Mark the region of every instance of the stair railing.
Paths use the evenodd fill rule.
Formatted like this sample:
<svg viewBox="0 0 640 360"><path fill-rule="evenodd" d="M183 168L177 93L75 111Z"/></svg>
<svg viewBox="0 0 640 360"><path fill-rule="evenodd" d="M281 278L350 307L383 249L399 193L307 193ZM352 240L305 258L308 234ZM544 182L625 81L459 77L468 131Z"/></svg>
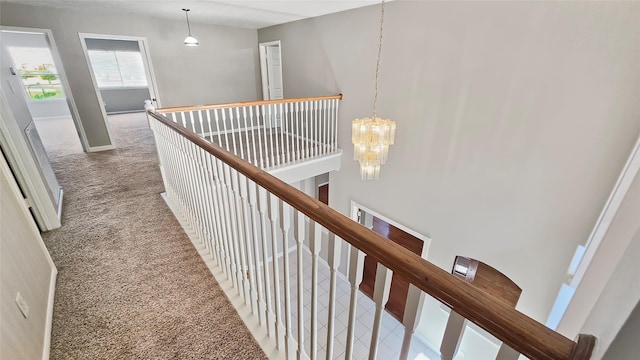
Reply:
<svg viewBox="0 0 640 360"><path fill-rule="evenodd" d="M330 154L337 150L337 124L339 103L342 98L342 94L331 96L231 103L208 105L175 107L158 109L158 113L162 114L196 133L206 139L217 144L254 165L264 169L269 169Z"/></svg>
<svg viewBox="0 0 640 360"><path fill-rule="evenodd" d="M411 252L363 226L183 126L184 122L172 120L152 109L148 109L149 121L155 136L168 202L219 282L225 282L228 295L249 328L270 358L334 358L338 324L336 298L339 293L349 297L349 304L346 337L340 341L345 344L345 359L351 359L358 350L355 346L357 303L365 253L379 260L374 292L376 307L375 317L370 325L371 339L368 357L373 360L377 355L381 322L381 313L389 293L391 274L396 272L411 284L405 314L405 334L400 357L406 359L418 315L419 297L428 294L493 335L515 350L532 359L577 360L589 359L595 342L592 335L579 335L576 341L569 339ZM318 288L318 270L322 241L328 250L327 262L330 269L327 314L320 314L318 302L322 290ZM341 264L343 241L347 243L349 292L338 292L337 284L338 269ZM319 336L319 325L325 319L327 336ZM304 272L311 272L310 284L305 281ZM304 257L308 251L312 260L305 263ZM288 256L290 248L296 254L293 260ZM322 235L326 230L328 239Z"/></svg>

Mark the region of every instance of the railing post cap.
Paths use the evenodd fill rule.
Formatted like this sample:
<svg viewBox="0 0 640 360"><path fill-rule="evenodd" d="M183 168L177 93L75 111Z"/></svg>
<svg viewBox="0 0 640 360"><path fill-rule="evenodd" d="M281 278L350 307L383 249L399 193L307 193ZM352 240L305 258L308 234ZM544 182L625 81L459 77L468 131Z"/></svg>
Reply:
<svg viewBox="0 0 640 360"><path fill-rule="evenodd" d="M145 103L144 107L145 111L154 111L155 109L153 105L151 100L145 100L144 103Z"/></svg>

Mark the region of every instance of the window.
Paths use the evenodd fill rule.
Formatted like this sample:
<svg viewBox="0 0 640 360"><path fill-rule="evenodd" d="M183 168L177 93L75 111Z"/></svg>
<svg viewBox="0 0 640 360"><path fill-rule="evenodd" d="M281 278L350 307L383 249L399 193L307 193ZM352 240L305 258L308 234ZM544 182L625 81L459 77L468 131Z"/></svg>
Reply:
<svg viewBox="0 0 640 360"><path fill-rule="evenodd" d="M88 52L97 83L99 88L134 87L147 87L147 82L141 52L121 51L89 50Z"/></svg>
<svg viewBox="0 0 640 360"><path fill-rule="evenodd" d="M46 48L12 47L8 49L12 58L18 74L27 93L29 100L37 101L49 99L64 99L65 97L57 70L54 64L50 50Z"/></svg>

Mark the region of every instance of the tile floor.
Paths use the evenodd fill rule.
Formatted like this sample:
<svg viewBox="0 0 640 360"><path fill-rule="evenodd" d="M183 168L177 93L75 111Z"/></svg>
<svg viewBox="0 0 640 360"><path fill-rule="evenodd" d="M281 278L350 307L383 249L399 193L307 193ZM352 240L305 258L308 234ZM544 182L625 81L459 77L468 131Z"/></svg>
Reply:
<svg viewBox="0 0 640 360"><path fill-rule="evenodd" d="M358 290L353 359L368 359L369 350L375 313L375 302ZM337 279L335 337L333 359L344 359L345 355L350 296L351 290L350 285L344 276L338 274ZM326 339L327 335L330 276L329 268L326 263L319 261L318 271L318 359L326 359ZM377 359L398 359L400 352L404 335L404 326L397 320L385 311L382 318ZM303 258L304 264L303 297L304 313L303 311L305 347L308 356L310 351L310 345L309 336L310 332L311 296L311 254L305 249ZM292 337L297 340L298 335L297 304L297 255L294 251L289 253L290 282L289 291L291 310ZM426 360L439 358L436 352L414 337L412 342L408 359ZM284 294L283 257L278 260L280 279L281 313L284 317ZM268 274L273 280L273 270Z"/></svg>

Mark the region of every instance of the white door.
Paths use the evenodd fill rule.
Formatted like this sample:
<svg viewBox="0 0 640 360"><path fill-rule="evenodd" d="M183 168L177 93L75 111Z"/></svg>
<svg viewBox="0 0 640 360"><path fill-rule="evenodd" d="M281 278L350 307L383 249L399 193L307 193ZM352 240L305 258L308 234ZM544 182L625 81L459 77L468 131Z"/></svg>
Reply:
<svg viewBox="0 0 640 360"><path fill-rule="evenodd" d="M263 99L266 100L283 99L282 63L281 56L281 50L280 41L274 41L276 42L261 43L260 46L261 73L262 77L263 93Z"/></svg>
<svg viewBox="0 0 640 360"><path fill-rule="evenodd" d="M11 140L13 145L4 144L12 157L20 162L14 169L23 186L29 194L26 195L34 205L33 209L36 220L43 230L48 230L59 226L59 213L62 190L59 185L34 124L26 100L25 90L18 70L13 63L7 47L3 43L1 50L0 80L2 84L2 89L11 114L7 113L2 115L2 121L6 122L1 128L8 132L2 135L7 141ZM44 184L44 189L37 187L37 183Z"/></svg>

